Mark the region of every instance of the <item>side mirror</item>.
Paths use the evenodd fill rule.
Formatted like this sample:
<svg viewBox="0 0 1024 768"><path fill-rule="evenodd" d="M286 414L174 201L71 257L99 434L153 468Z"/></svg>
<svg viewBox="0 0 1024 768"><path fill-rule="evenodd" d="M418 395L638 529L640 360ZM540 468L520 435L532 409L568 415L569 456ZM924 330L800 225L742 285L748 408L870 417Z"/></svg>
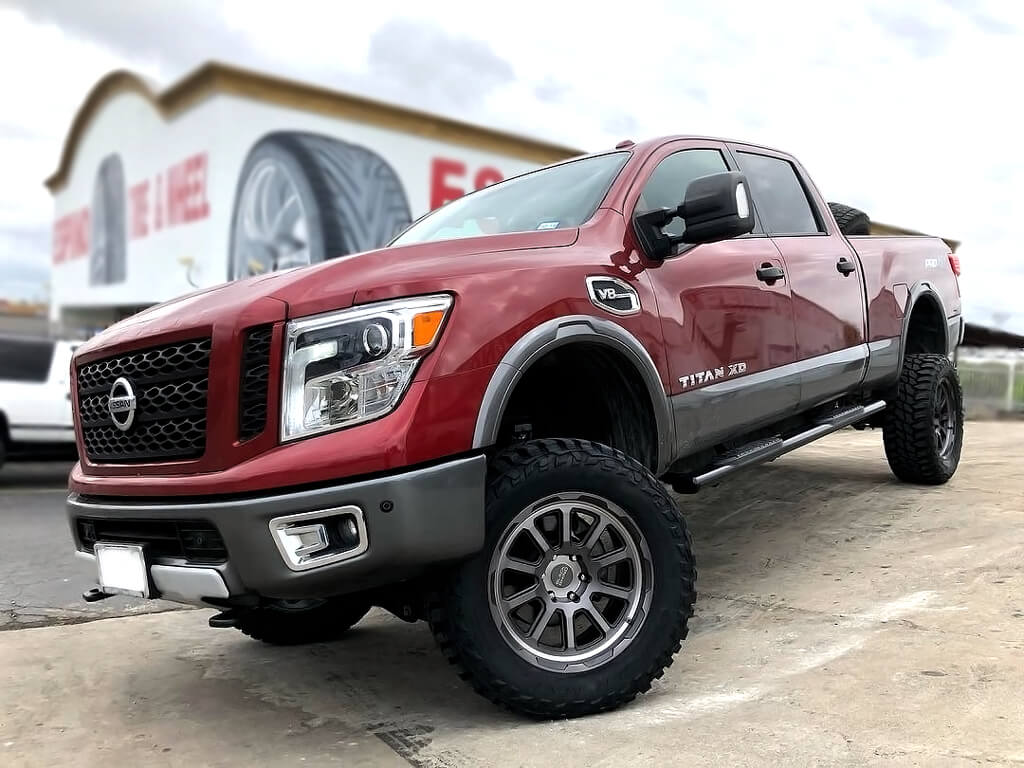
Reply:
<svg viewBox="0 0 1024 768"><path fill-rule="evenodd" d="M741 172L729 171L697 178L688 185L683 203L676 208L663 208L636 216L636 229L642 245L651 258L660 259L669 258L676 245L710 243L732 238L753 231L754 223L746 178ZM684 219L685 229L681 236L666 235L662 229L676 217Z"/></svg>

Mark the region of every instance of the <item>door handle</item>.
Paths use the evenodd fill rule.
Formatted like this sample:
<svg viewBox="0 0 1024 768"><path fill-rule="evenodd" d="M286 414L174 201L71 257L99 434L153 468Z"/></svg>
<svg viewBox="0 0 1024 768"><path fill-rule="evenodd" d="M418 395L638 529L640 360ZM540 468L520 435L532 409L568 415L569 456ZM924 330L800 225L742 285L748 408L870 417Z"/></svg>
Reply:
<svg viewBox="0 0 1024 768"><path fill-rule="evenodd" d="M773 285L777 281L785 277L785 273L782 268L768 262L764 262L756 271L756 275L759 280L769 285Z"/></svg>
<svg viewBox="0 0 1024 768"><path fill-rule="evenodd" d="M841 257L837 263L837 270L846 277L857 269L856 268L854 263L846 257Z"/></svg>

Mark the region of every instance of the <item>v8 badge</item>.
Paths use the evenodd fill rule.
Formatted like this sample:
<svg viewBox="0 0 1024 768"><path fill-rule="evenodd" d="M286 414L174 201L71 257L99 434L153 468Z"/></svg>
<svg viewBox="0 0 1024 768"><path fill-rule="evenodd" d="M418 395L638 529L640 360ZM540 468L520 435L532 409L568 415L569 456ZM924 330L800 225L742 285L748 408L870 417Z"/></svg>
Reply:
<svg viewBox="0 0 1024 768"><path fill-rule="evenodd" d="M620 315L631 315L640 312L640 302L636 290L629 284L615 277L597 276L588 276L586 280L589 298L594 305L613 314Z"/></svg>

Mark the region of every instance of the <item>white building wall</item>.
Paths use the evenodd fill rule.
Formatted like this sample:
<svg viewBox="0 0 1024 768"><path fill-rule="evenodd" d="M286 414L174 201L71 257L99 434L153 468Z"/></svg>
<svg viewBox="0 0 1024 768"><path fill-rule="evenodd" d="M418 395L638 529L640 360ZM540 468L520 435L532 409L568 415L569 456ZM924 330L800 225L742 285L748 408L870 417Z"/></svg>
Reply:
<svg viewBox="0 0 1024 768"><path fill-rule="evenodd" d="M382 157L401 181L412 220L428 211L437 199L439 184L448 190L447 196L526 171L538 165L512 156L492 153L454 143L223 93L214 93L167 121L143 96L124 91L104 102L80 137L66 182L56 193L51 318L67 328L98 329L134 309L228 280L233 207L245 161L252 147L266 135L281 131L308 132L367 149ZM114 206L97 201L97 179L105 159L115 153L120 159L122 173L123 221L113 227L123 226L124 271L107 284L90 283L91 254L102 240L115 241L119 233L97 234L96 222L108 220L97 211ZM172 177L186 193L172 202L167 198ZM188 221L171 222L173 210L186 211Z"/></svg>

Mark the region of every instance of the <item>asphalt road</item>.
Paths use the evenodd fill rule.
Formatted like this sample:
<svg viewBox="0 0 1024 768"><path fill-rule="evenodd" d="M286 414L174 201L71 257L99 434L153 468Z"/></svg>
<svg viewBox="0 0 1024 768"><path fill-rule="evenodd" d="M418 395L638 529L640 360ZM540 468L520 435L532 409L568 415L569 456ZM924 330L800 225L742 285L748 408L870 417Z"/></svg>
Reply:
<svg viewBox="0 0 1024 768"><path fill-rule="evenodd" d="M177 607L167 603L114 598L89 605L81 600L82 591L95 583L95 575L89 566L73 556L74 550L63 507L70 464L62 462L32 463L11 462L0 468L0 630L86 621L93 619L165 610Z"/></svg>

